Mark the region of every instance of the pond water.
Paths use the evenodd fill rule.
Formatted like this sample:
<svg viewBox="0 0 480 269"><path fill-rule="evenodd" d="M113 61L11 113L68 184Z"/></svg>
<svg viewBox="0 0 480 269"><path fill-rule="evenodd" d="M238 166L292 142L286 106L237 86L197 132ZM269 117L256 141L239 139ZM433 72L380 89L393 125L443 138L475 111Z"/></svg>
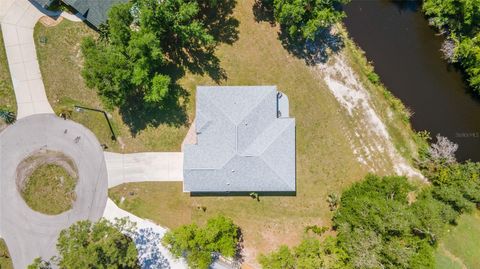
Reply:
<svg viewBox="0 0 480 269"><path fill-rule="evenodd" d="M472 93L468 88L462 77L462 73L442 59L442 54L439 50L443 40L429 24L421 11L421 4L414 1L361 0L353 1L344 7L347 17L344 21L351 36L354 40L366 53L368 60L374 63L375 69L388 89L404 103L414 113L411 119L414 129L418 131L425 130L429 131L433 138L437 133L446 136L460 146L457 152L457 160L463 160L470 159L474 161L480 161L480 98Z"/></svg>

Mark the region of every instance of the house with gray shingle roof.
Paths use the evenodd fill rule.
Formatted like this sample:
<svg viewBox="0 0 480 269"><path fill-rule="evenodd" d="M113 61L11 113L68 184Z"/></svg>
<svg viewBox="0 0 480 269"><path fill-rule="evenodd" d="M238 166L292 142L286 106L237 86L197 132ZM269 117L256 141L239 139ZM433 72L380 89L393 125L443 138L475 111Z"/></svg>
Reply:
<svg viewBox="0 0 480 269"><path fill-rule="evenodd" d="M289 117L289 106L287 96L277 90L275 86L213 86L211 87L197 87L196 100L196 117L193 125L195 138L193 144L184 144L184 191L195 193L254 192L275 192L292 193L296 191L295 137L295 119Z"/></svg>
<svg viewBox="0 0 480 269"><path fill-rule="evenodd" d="M108 12L111 7L116 4L128 2L130 0L59 0L74 9L81 15L85 18L85 20L93 26L98 29L100 25L106 22L108 17ZM43 7L47 7L51 5L55 0L33 0Z"/></svg>

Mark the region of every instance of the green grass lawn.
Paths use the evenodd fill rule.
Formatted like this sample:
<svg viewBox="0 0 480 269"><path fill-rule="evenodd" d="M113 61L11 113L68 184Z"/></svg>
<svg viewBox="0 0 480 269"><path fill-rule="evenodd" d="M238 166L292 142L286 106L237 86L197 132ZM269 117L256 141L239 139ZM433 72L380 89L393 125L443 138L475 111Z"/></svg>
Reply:
<svg viewBox="0 0 480 269"><path fill-rule="evenodd" d="M0 269L13 269L12 261L11 261L8 249L3 239L0 239Z"/></svg>
<svg viewBox="0 0 480 269"><path fill-rule="evenodd" d="M98 34L83 23L75 23L64 19L59 25L52 27L47 27L37 22L34 33L37 53L48 99L53 108L58 114L66 109L72 109L74 105L79 105L104 110L105 108L94 89L89 89L85 84L81 75L82 62L83 58L80 51L80 42L84 36ZM148 126L142 130L133 134L117 110L108 111L115 133L120 138L118 142L112 141L108 124L103 114L85 110L81 112L72 111L72 119L86 126L96 134L101 143L106 144L111 151L126 152L151 151L179 151L181 142L188 130L188 126L173 127L167 124L163 124L159 126ZM193 109L187 106L188 112L193 113ZM44 39L47 42L39 42ZM194 103L190 101L189 106Z"/></svg>
<svg viewBox="0 0 480 269"><path fill-rule="evenodd" d="M108 195L118 202L124 197L121 207L139 216L171 228L194 221L200 223L217 214L224 214L232 218L242 229L245 241L246 262L254 264L257 253L270 251L282 244L295 245L303 235L303 228L308 225L328 226L332 215L325 200L329 193L339 193L353 182L362 179L368 171L356 158L350 145L349 136L356 131L351 119L330 92L317 70L286 51L278 39L278 29L267 22L256 22L252 10L253 0L237 1L234 15L239 21L239 40L231 45L220 45L216 52L227 77L220 85L275 85L290 98L290 115L296 118L297 195L293 197L260 197L260 203L249 197L192 197L182 192L182 183L140 183L120 185L110 190ZM48 28L38 24L35 29L38 56L48 98L56 111L61 111L64 106L79 104L97 108L104 108L95 91L86 87L80 73L82 62L79 45L82 37L96 34L83 24L64 21L57 26ZM178 151L189 126L175 126L164 124L148 127L133 135L116 110L110 111L114 127L125 146L124 151ZM111 150L122 151L120 144L112 142L103 116L88 112L79 113L73 112L73 119L92 129L102 143L108 144ZM190 97L185 105L189 123L194 119L195 87L199 85L216 85L210 77L188 73L178 83L189 92ZM389 118L388 128L397 131L398 135L392 136L396 143L414 153L410 127L397 117ZM365 63L359 52L355 52L354 45L345 48L348 59L364 81L365 70L360 69ZM380 111L392 106L384 97L383 89L369 83L365 84L378 100L374 107ZM40 44L39 37L47 37L47 44ZM384 169L384 173L392 173L389 167Z"/></svg>
<svg viewBox="0 0 480 269"><path fill-rule="evenodd" d="M452 226L449 231L442 239L436 253L436 268L440 269L461 268L476 269L480 268L480 212L477 211L472 214L464 214L459 218L457 226Z"/></svg>
<svg viewBox="0 0 480 269"><path fill-rule="evenodd" d="M53 164L43 164L35 169L32 174L28 177L24 187L21 193L25 201L30 208L41 213L52 215L56 215L71 209L76 198L74 190L78 178L73 177L61 166Z"/></svg>
<svg viewBox="0 0 480 269"><path fill-rule="evenodd" d="M9 70L5 49L3 41L3 37L0 29L0 109L6 109L11 111L16 112L16 102Z"/></svg>

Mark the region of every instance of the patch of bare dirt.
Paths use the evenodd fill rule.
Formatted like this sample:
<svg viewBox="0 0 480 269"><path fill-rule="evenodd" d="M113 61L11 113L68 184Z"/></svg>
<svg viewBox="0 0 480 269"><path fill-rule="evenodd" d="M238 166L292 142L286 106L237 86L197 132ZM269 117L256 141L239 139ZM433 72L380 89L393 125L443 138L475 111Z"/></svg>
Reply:
<svg viewBox="0 0 480 269"><path fill-rule="evenodd" d="M331 62L318 64L316 67L320 74L323 78L331 92L351 118L356 130L354 134L350 136L352 150L356 156L358 161L368 167L370 171L375 173L384 172L385 168L391 166L397 174L426 181L421 173L410 165L406 159L401 156L394 146L390 135L387 130L386 126L374 108L373 102L370 94L361 82L342 54L332 56ZM389 111L384 111L388 115Z"/></svg>
<svg viewBox="0 0 480 269"><path fill-rule="evenodd" d="M52 27L57 25L61 22L62 22L64 18L62 16L56 17L58 18L53 18L49 16L45 16L41 17L40 20L39 20L41 24L47 27Z"/></svg>
<svg viewBox="0 0 480 269"><path fill-rule="evenodd" d="M187 144L197 144L197 138L195 125L195 121L193 121L190 126L189 130L183 141L181 147L183 153L184 150L184 146Z"/></svg>
<svg viewBox="0 0 480 269"><path fill-rule="evenodd" d="M36 169L41 166L47 164L54 164L59 166L65 169L68 174L73 178L78 178L77 168L74 162L71 158L60 152L53 151L42 149L32 154L21 162L17 167L16 172L16 181L17 187L20 192L24 190L27 180Z"/></svg>

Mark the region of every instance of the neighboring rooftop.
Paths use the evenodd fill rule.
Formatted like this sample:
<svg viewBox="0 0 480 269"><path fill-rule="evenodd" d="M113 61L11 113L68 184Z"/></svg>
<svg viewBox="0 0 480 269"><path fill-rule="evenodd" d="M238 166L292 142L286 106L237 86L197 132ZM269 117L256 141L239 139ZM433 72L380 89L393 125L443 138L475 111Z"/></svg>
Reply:
<svg viewBox="0 0 480 269"><path fill-rule="evenodd" d="M277 90L275 86L249 86L227 87L215 86L211 87L198 87L196 97L196 117L194 126L196 135L196 144L184 144L184 192L201 192L295 192L296 188L295 143L295 120L288 117L288 98Z"/></svg>
<svg viewBox="0 0 480 269"><path fill-rule="evenodd" d="M59 0L68 5L80 13L85 19L88 22L97 28L103 23L107 21L108 16L108 12L111 7L116 4L128 2L130 0ZM47 7L51 5L55 0L32 0L39 4L43 7Z"/></svg>

